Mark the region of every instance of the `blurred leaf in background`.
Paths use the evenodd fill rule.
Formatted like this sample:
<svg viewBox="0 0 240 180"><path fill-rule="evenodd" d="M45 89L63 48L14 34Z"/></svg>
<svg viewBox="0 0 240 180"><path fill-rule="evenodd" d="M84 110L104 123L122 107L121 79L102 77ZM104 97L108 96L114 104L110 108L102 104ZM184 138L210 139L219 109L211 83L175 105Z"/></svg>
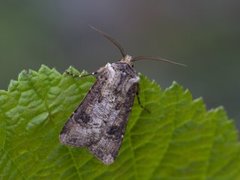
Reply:
<svg viewBox="0 0 240 180"><path fill-rule="evenodd" d="M122 1L72 1L57 0L49 1L14 1L1 1L0 6L0 75L1 79L0 84L1 89L6 89L10 79L16 79L18 73L23 69L38 69L42 63L63 70L71 65L85 69L90 72L94 71L107 62L113 62L120 58L118 51L94 32L89 29L87 25L91 24L107 32L120 41L130 55L144 55L159 56L187 64L189 68L181 68L154 62L142 62L136 63L137 70L156 80L163 87L168 87L174 79L192 91L194 97L203 97L209 109L220 105L224 106L231 117L237 120L239 125L240 113L239 109L240 105L240 83L238 82L240 61L239 47L240 37L239 9L240 1L231 0L213 1L170 1L166 0L160 1L146 1L142 0Z"/></svg>

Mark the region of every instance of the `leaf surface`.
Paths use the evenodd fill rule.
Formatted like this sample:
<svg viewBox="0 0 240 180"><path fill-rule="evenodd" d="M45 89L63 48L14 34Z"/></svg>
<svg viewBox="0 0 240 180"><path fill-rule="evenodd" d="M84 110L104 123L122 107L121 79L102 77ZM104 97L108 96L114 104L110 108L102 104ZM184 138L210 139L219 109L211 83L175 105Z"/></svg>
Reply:
<svg viewBox="0 0 240 180"><path fill-rule="evenodd" d="M142 103L151 113L141 109L136 101L130 116L123 143L116 161L111 166L105 166L95 158L85 148L76 148L64 146L59 143L59 132L68 118L84 97L95 80L92 76L77 79L61 74L54 69L43 66L37 71L21 72L17 81L11 81L8 91L0 90L0 179L165 179L169 180L192 179L196 180L205 179L240 179L240 145L236 128L233 121L229 120L222 107L207 111L202 99L193 100L190 92L174 82L168 89L163 90L154 82L141 75L140 88L141 86L140 97ZM70 70L77 71L71 67Z"/></svg>

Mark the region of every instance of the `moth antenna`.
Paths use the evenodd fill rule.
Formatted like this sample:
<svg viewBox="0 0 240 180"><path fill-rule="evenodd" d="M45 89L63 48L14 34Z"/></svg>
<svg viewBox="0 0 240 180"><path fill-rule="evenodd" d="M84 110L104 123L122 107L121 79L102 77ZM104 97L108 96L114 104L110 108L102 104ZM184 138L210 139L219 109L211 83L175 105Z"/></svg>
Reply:
<svg viewBox="0 0 240 180"><path fill-rule="evenodd" d="M172 64L178 65L186 67L187 65L180 63L175 62L170 60L159 57L155 57L145 56L136 56L138 57L134 57L131 61L133 62L141 60L145 60L143 59L148 60L153 60L166 62Z"/></svg>
<svg viewBox="0 0 240 180"><path fill-rule="evenodd" d="M123 58L124 57L128 54L126 54L125 51L121 45L121 44L108 34L98 29L91 25L89 25L89 27L97 32L103 36L107 39L118 48Z"/></svg>

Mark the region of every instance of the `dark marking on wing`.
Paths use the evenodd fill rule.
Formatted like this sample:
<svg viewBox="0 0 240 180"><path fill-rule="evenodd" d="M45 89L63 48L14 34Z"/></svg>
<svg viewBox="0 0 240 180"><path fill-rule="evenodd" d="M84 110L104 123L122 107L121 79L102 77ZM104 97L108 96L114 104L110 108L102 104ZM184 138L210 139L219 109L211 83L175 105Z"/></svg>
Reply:
<svg viewBox="0 0 240 180"><path fill-rule="evenodd" d="M77 122L82 123L80 122L87 123L90 121L90 116L86 113L82 111L83 112L75 113L73 117Z"/></svg>

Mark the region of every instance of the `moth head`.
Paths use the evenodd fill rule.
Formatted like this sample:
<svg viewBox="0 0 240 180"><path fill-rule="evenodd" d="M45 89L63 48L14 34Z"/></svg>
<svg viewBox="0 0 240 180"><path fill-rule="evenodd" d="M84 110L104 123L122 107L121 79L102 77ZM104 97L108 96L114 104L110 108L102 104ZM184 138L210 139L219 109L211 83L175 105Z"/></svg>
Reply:
<svg viewBox="0 0 240 180"><path fill-rule="evenodd" d="M129 55L126 55L119 61L122 62L126 63L133 67L133 60L132 62L133 57Z"/></svg>
<svg viewBox="0 0 240 180"><path fill-rule="evenodd" d="M122 59L120 61L128 64L133 67L133 62L141 60L152 60L165 62L173 64L182 66L186 66L185 64L179 63L166 59L159 57L143 56L141 56L133 57L127 54L124 49L118 41L117 41L108 34L90 25L89 24L90 28L91 28L99 33L107 39L118 48L122 56Z"/></svg>

